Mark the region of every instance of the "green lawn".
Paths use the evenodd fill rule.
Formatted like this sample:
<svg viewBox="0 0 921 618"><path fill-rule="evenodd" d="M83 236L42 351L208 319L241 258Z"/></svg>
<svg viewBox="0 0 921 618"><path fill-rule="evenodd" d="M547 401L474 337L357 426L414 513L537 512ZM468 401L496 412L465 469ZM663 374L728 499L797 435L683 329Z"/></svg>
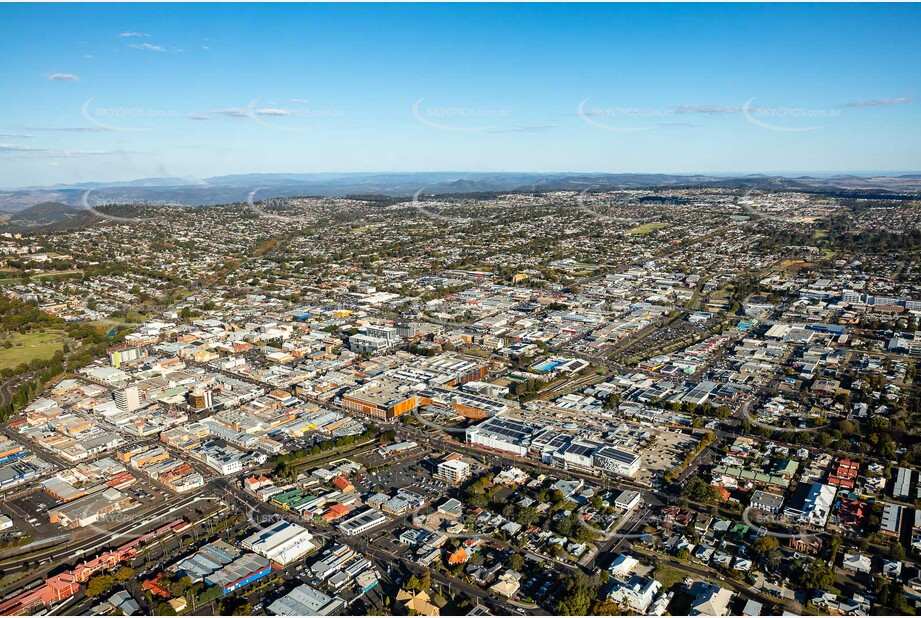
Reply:
<svg viewBox="0 0 921 618"><path fill-rule="evenodd" d="M12 343L12 347L6 347L0 341L0 369L13 368L22 363L28 363L35 359L47 359L52 357L56 351L63 347L64 339L62 333L52 331L23 334L15 334L5 341Z"/></svg>
<svg viewBox="0 0 921 618"><path fill-rule="evenodd" d="M684 580L685 574L675 569L664 566L660 566L654 570L654 578L662 584L663 591L667 591L675 584Z"/></svg>
<svg viewBox="0 0 921 618"><path fill-rule="evenodd" d="M82 271L68 270L66 271L53 271L32 275L31 280L35 280L55 278L61 277L66 278L76 278L82 276ZM18 285L23 284L27 281L22 278L14 277L4 277L0 279L0 285ZM0 275L7 274L11 274L7 272L0 271Z"/></svg>
<svg viewBox="0 0 921 618"><path fill-rule="evenodd" d="M668 224L663 222L652 222L650 223L642 224L627 231L626 234L639 235L644 235L652 233L654 231L668 227Z"/></svg>

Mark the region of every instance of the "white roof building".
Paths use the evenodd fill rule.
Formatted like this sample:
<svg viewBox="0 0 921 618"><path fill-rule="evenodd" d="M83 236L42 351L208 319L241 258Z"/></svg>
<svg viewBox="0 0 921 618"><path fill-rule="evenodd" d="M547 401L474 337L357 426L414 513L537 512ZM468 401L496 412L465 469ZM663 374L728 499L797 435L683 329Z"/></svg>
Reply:
<svg viewBox="0 0 921 618"><path fill-rule="evenodd" d="M316 546L312 542L312 535L302 526L285 521L280 521L267 528L259 531L243 540L241 546L245 549L252 551L284 566L314 550Z"/></svg>

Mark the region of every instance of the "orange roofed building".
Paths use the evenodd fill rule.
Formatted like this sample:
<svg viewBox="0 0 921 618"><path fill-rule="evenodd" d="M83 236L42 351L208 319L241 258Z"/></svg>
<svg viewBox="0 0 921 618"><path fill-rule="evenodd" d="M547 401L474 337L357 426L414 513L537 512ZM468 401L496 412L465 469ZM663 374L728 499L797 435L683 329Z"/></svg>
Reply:
<svg viewBox="0 0 921 618"><path fill-rule="evenodd" d="M342 476L336 476L332 481L340 491L345 492L354 492L355 488L353 484Z"/></svg>
<svg viewBox="0 0 921 618"><path fill-rule="evenodd" d="M460 548L455 551L449 555L448 559L448 563L452 565L460 564L464 564L468 561L470 557L464 548Z"/></svg>
<svg viewBox="0 0 921 618"><path fill-rule="evenodd" d="M333 504L323 515L323 519L328 523L343 517L349 513L350 509L344 505L340 504Z"/></svg>
<svg viewBox="0 0 921 618"><path fill-rule="evenodd" d="M159 583L164 575L161 573L154 578L143 582L141 588L147 590L149 590L152 594L166 599L170 598L171 595L169 590Z"/></svg>

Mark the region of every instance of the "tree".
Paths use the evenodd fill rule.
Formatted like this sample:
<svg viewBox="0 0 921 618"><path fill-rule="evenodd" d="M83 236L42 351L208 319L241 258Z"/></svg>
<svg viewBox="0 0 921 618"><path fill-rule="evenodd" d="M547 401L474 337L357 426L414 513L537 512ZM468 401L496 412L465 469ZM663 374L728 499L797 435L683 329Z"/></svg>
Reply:
<svg viewBox="0 0 921 618"><path fill-rule="evenodd" d="M717 489L699 477L695 477L684 486L682 490L682 496L687 499L695 502L706 503L713 503L719 501L719 495Z"/></svg>
<svg viewBox="0 0 921 618"><path fill-rule="evenodd" d="M583 616L587 615L593 600L588 580L584 574L580 572L569 574L565 584L564 591L561 595L556 604L556 610L559 614L572 616L579 615Z"/></svg>
<svg viewBox="0 0 921 618"><path fill-rule="evenodd" d="M835 582L835 576L831 568L827 565L816 560L808 567L801 571L800 584L802 587L810 590L814 589L827 590L833 586Z"/></svg>
<svg viewBox="0 0 921 618"><path fill-rule="evenodd" d="M123 566L117 570L114 575L115 579L120 582L124 582L133 579L135 576L135 570L127 566Z"/></svg>
<svg viewBox="0 0 921 618"><path fill-rule="evenodd" d="M207 588L203 591L198 599L198 604L207 604L221 597L223 592L220 586L212 585Z"/></svg>
<svg viewBox="0 0 921 618"><path fill-rule="evenodd" d="M765 536L757 539L753 542L752 547L757 554L762 555L779 548L779 543L776 537L772 536Z"/></svg>
<svg viewBox="0 0 921 618"><path fill-rule="evenodd" d="M424 590L421 580L414 573L409 579L404 586L405 590L417 592Z"/></svg>
<svg viewBox="0 0 921 618"><path fill-rule="evenodd" d="M183 576L183 577L174 582L170 587L170 593L175 597L183 596L188 590L192 583L190 576Z"/></svg>
<svg viewBox="0 0 921 618"><path fill-rule="evenodd" d="M251 604L242 597L232 597L222 599L218 604L218 615L232 615L237 616L250 615L253 613Z"/></svg>
<svg viewBox="0 0 921 618"><path fill-rule="evenodd" d="M906 554L905 550L901 543L900 544L897 540L890 551L890 556L895 560L903 560Z"/></svg>
<svg viewBox="0 0 921 618"><path fill-rule="evenodd" d="M115 584L115 578L110 575L106 574L92 577L87 583L86 595L89 597L101 596L110 590Z"/></svg>
<svg viewBox="0 0 921 618"><path fill-rule="evenodd" d="M517 517L516 522L525 527L529 527L539 518L539 514L535 508L531 507L523 507L517 511Z"/></svg>
<svg viewBox="0 0 921 618"><path fill-rule="evenodd" d="M525 560L521 554L515 553L510 556L508 563L509 568L518 572L523 571L525 564Z"/></svg>
<svg viewBox="0 0 921 618"><path fill-rule="evenodd" d="M622 614L619 606L611 600L598 600L593 603L591 607L591 611L589 615L596 616L618 616Z"/></svg>

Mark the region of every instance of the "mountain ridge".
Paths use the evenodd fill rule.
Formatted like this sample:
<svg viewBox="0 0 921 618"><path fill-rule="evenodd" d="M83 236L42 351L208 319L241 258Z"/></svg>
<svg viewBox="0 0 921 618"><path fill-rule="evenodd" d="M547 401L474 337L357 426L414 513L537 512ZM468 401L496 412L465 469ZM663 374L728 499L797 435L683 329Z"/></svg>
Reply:
<svg viewBox="0 0 921 618"><path fill-rule="evenodd" d="M58 203L80 208L86 203L104 199L108 202L157 202L169 205L194 206L244 202L254 195L254 199L299 196L339 197L357 194L375 194L396 197L410 197L420 190L427 194L604 189L701 188L752 188L769 190L842 191L868 192L897 195L921 193L921 173L867 176L840 174L830 176L749 174L740 175L639 173L587 173L569 172L551 173L503 172L389 172L385 173L258 173L217 176L196 181L178 178L147 178L108 184L83 183L0 191L0 211L14 213L45 203Z"/></svg>

